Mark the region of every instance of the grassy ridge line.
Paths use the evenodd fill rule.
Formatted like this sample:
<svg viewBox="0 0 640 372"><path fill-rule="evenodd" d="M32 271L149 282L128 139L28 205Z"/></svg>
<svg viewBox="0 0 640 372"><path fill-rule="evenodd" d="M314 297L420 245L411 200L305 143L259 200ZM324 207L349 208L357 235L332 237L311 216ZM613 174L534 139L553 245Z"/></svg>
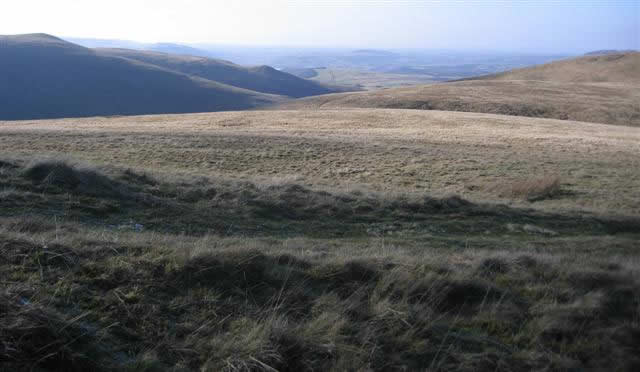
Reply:
<svg viewBox="0 0 640 372"><path fill-rule="evenodd" d="M564 83L537 81L510 81L472 80L449 83L416 86L407 88L395 88L369 92L341 93L305 98L277 105L277 109L299 109L304 110L350 108L380 108L434 110L483 113L568 120L619 125L640 126L640 112L636 103L640 97L640 91L637 86L612 84Z"/></svg>
<svg viewBox="0 0 640 372"><path fill-rule="evenodd" d="M486 76L447 83L364 92L333 94L306 98L284 103L276 107L288 109L381 108L457 111L558 119L640 127L640 108L637 104L640 98L640 53L627 53L618 55L592 56L563 61Z"/></svg>
<svg viewBox="0 0 640 372"><path fill-rule="evenodd" d="M268 66L246 67L240 66L227 61L199 57L169 54L156 52L121 49L98 48L94 49L98 55L113 57L121 57L142 62L175 71L228 85L253 91L290 97L301 97L331 93L332 90L318 83L306 80L287 73L276 70Z"/></svg>
<svg viewBox="0 0 640 372"><path fill-rule="evenodd" d="M481 79L492 80L527 80L582 83L602 83L606 82L628 84L637 86L640 82L640 52L630 51L598 55L593 55L558 61L531 67L516 69L501 73L473 78L467 80Z"/></svg>

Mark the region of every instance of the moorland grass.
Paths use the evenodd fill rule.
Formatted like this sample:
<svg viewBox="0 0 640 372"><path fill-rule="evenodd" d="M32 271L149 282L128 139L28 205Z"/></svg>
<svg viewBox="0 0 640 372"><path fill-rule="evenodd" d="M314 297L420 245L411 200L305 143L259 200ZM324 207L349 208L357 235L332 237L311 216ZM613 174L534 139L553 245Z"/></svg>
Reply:
<svg viewBox="0 0 640 372"><path fill-rule="evenodd" d="M3 122L0 126L0 148L3 156L30 156L35 153L56 157L69 156L90 163L159 171L166 173L253 181L262 184L284 179L312 189L368 190L445 197L453 194L475 202L506 203L517 206L550 211L634 215L640 214L640 179L637 171L640 167L640 128L492 115L409 110L354 109L350 110L287 111L262 111L107 118L68 119L47 121ZM531 202L505 191L504 186L549 175L561 177L561 191L553 197Z"/></svg>
<svg viewBox="0 0 640 372"><path fill-rule="evenodd" d="M640 220L601 217L593 219L471 203L465 200L311 189L291 183L259 184L231 180L178 176L49 160L7 160L0 175L0 187L14 190L4 200L0 224L0 274L3 290L0 299L0 362L9 370L264 370L507 370L634 369L640 365L635 349L639 335L640 286L635 248ZM549 236L526 230L511 231L505 225L522 222L555 229L557 235ZM92 183L117 185L118 193L95 193ZM51 182L51 171L66 175L63 180L83 180L87 182ZM113 207L96 209L102 203Z"/></svg>

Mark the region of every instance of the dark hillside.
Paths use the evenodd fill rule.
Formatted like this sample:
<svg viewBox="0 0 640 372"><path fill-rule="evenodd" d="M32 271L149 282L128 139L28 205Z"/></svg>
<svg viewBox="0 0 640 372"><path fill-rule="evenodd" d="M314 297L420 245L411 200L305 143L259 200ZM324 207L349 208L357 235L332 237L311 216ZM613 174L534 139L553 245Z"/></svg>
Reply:
<svg viewBox="0 0 640 372"><path fill-rule="evenodd" d="M0 36L0 102L0 119L4 120L140 114L201 112L246 109L278 101L279 97L241 89L172 71L126 58L105 56L93 51L48 35L39 34L12 36Z"/></svg>
<svg viewBox="0 0 640 372"><path fill-rule="evenodd" d="M296 98L331 93L332 90L316 82L306 80L267 66L261 66L249 68L234 64L227 61L201 57L124 49L97 49L98 54L106 56L125 57L187 74L230 85L237 87L265 93L282 95Z"/></svg>

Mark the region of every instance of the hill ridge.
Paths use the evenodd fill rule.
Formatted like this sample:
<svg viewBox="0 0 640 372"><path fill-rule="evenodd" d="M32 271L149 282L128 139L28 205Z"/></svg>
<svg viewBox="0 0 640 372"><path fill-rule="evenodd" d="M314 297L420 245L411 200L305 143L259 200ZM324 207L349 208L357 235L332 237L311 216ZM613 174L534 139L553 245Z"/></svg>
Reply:
<svg viewBox="0 0 640 372"><path fill-rule="evenodd" d="M44 34L1 36L0 41L4 46L0 49L0 100L3 104L0 108L0 120L32 119L93 116L200 112L249 109L283 100L280 96L253 91L190 75L141 61L115 56L105 56L93 50Z"/></svg>
<svg viewBox="0 0 640 372"><path fill-rule="evenodd" d="M241 66L229 61L198 56L177 55L160 52L152 52L122 48L96 48L96 53L107 56L113 56L124 57L163 67L171 70L237 87L268 94L275 94L297 98L323 94L332 93L332 90L316 82L310 81L278 70L266 65L250 67Z"/></svg>
<svg viewBox="0 0 640 372"><path fill-rule="evenodd" d="M621 52L591 55L591 54L575 58L559 60L540 65L510 70L501 73L482 76L462 80L535 80L546 81L586 83L610 82L640 84L640 52Z"/></svg>
<svg viewBox="0 0 640 372"><path fill-rule="evenodd" d="M634 53L584 57L558 61L532 67L445 83L362 92L334 94L301 99L283 104L279 108L292 109L371 108L396 108L471 112L558 119L632 126L640 126L640 53Z"/></svg>

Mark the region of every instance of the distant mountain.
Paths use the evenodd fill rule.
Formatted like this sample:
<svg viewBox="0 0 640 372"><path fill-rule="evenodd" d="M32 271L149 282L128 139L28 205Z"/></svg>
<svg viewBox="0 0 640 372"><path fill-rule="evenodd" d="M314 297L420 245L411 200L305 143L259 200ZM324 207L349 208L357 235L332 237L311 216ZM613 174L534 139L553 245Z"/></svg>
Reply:
<svg viewBox="0 0 640 372"><path fill-rule="evenodd" d="M0 36L0 120L75 117L86 116L200 112L247 109L280 101L283 97L243 89L186 74L132 59L108 55L44 34Z"/></svg>
<svg viewBox="0 0 640 372"><path fill-rule="evenodd" d="M181 55L124 49L95 49L99 55L113 57L122 57L158 66L190 75L234 86L259 92L282 95L296 98L324 94L333 92L332 90L316 82L306 80L288 73L283 72L267 66L249 67L240 66L227 61L201 57Z"/></svg>
<svg viewBox="0 0 640 372"><path fill-rule="evenodd" d="M383 50L371 49L360 49L352 51L352 54L360 55L377 56L395 56L396 54L392 52Z"/></svg>
<svg viewBox="0 0 640 372"><path fill-rule="evenodd" d="M586 56L596 56L603 55L618 54L622 54L636 52L633 50L596 50L598 51L594 51L583 54Z"/></svg>
<svg viewBox="0 0 640 372"><path fill-rule="evenodd" d="M89 48L119 48L141 50L153 51L173 54L209 57L213 56L211 52L196 48L187 45L171 43L142 43L128 40L110 39L73 38L64 38L64 40Z"/></svg>
<svg viewBox="0 0 640 372"><path fill-rule="evenodd" d="M157 44L145 45L141 49L158 52L180 55L196 56L205 57L211 57L211 53L203 50L180 44L168 43L155 43Z"/></svg>
<svg viewBox="0 0 640 372"><path fill-rule="evenodd" d="M102 39L82 38L78 38L64 37L60 38L71 43L79 45L88 48L121 48L140 49L144 49L147 44L137 42L133 41L116 39Z"/></svg>

